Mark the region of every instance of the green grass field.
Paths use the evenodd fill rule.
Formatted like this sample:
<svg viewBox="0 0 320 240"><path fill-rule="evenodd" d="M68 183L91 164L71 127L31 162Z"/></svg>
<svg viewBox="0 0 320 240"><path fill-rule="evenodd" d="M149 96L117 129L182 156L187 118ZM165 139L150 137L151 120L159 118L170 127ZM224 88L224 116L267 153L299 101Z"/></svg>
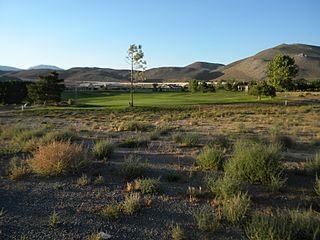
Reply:
<svg viewBox="0 0 320 240"><path fill-rule="evenodd" d="M182 92L142 93L134 93L134 104L139 107L166 106L164 107L173 106L180 106L197 105L221 103L231 103L252 102L256 102L258 98L251 96L244 92L228 92L223 90L212 93L196 93ZM73 92L66 92L62 95L64 100L73 99L79 104L91 106L103 107L118 108L127 107L129 102L130 93L116 93L104 91L88 91L86 92L78 92L77 94ZM270 101L270 98L264 98L260 101Z"/></svg>

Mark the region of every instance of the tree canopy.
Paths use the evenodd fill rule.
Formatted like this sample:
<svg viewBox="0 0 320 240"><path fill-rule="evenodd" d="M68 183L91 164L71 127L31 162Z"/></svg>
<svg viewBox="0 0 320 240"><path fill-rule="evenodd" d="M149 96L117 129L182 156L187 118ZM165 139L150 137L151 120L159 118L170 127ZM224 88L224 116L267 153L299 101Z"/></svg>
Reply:
<svg viewBox="0 0 320 240"><path fill-rule="evenodd" d="M63 79L59 79L59 75L55 72L52 72L45 76L40 76L38 81L29 85L28 86L28 96L33 102L38 103L43 103L52 102L56 103L60 101L61 101L61 95L64 89L65 89L65 85L63 84L64 80Z"/></svg>
<svg viewBox="0 0 320 240"><path fill-rule="evenodd" d="M269 62L267 68L267 72L268 84L274 87L279 90L286 90L290 89L290 86L292 82L292 79L296 77L298 73L298 67L295 63L295 59L287 55L278 54L280 55L275 56L273 60Z"/></svg>

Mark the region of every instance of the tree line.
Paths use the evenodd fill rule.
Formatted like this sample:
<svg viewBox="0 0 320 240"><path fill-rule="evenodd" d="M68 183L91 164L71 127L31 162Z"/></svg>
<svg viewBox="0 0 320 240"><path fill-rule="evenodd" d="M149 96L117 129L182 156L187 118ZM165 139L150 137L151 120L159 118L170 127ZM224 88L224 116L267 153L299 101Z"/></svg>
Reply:
<svg viewBox="0 0 320 240"><path fill-rule="evenodd" d="M61 95L65 87L63 79L59 79L59 75L55 72L52 72L47 75L43 76L39 76L39 80L35 82L22 81L14 80L4 81L0 81L0 103L5 104L18 104L24 102L30 102L39 104L56 103L61 101Z"/></svg>

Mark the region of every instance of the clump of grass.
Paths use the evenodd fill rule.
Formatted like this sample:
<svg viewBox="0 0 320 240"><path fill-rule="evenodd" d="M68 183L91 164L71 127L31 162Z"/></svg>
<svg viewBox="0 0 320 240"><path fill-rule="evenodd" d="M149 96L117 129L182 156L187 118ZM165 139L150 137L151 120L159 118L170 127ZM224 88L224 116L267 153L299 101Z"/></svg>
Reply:
<svg viewBox="0 0 320 240"><path fill-rule="evenodd" d="M320 177L318 176L316 176L315 184L314 188L316 193L317 193L318 196L320 196Z"/></svg>
<svg viewBox="0 0 320 240"><path fill-rule="evenodd" d="M249 133L250 132L250 128L249 130L244 123L239 123L238 126L238 131L241 133Z"/></svg>
<svg viewBox="0 0 320 240"><path fill-rule="evenodd" d="M105 182L105 180L103 176L100 175L96 177L93 183L95 184L93 185L103 185Z"/></svg>
<svg viewBox="0 0 320 240"><path fill-rule="evenodd" d="M83 147L83 145L73 144L69 142L53 142L49 144L41 146L34 152L33 157L27 161L32 171L37 174L45 176L50 176L65 175L71 173L78 173L84 168L88 166L91 162L90 158L87 153Z"/></svg>
<svg viewBox="0 0 320 240"><path fill-rule="evenodd" d="M135 183L135 188L136 190L140 190L142 193L149 194L158 192L160 189L160 180L158 179L150 178L147 178L143 179L136 179L134 183Z"/></svg>
<svg viewBox="0 0 320 240"><path fill-rule="evenodd" d="M0 211L0 220L1 222L4 218L6 214L6 212L4 208L1 208Z"/></svg>
<svg viewBox="0 0 320 240"><path fill-rule="evenodd" d="M89 177L85 174L82 174L82 176L76 180L76 186L81 187L89 185L91 181Z"/></svg>
<svg viewBox="0 0 320 240"><path fill-rule="evenodd" d="M219 227L221 219L221 215L219 211L218 212L214 212L214 211L211 207L207 206L203 206L200 210L194 212L193 215L194 218L197 226L200 230L205 231L214 231Z"/></svg>
<svg viewBox="0 0 320 240"><path fill-rule="evenodd" d="M246 233L248 238L252 240L269 239L281 240L284 239L292 240L299 239L319 239L320 235L320 220L319 215L315 213L311 210L289 210L278 211L272 215L265 215L259 212L255 212L252 217L251 221L247 224L246 229Z"/></svg>
<svg viewBox="0 0 320 240"><path fill-rule="evenodd" d="M133 155L128 155L130 156L126 158L124 162L120 167L120 174L123 176L128 180L136 178L143 177L145 170L144 164L141 163L141 159Z"/></svg>
<svg viewBox="0 0 320 240"><path fill-rule="evenodd" d="M228 138L226 136L222 135L218 135L216 136L212 139L209 141L208 141L206 145L210 147L218 147L222 149L228 149L230 146L230 142Z"/></svg>
<svg viewBox="0 0 320 240"><path fill-rule="evenodd" d="M250 141L237 141L235 145L235 149L232 158L226 163L225 168L225 172L228 177L248 182L253 184L258 183L267 184L271 182L272 177L281 174L282 170L282 166L280 160L280 150L279 145L266 145L258 142Z"/></svg>
<svg viewBox="0 0 320 240"><path fill-rule="evenodd" d="M87 239L88 240L104 240L99 231L98 233L94 233L90 235Z"/></svg>
<svg viewBox="0 0 320 240"><path fill-rule="evenodd" d="M31 129L33 130L29 130L23 131L19 134L15 136L15 140L21 143L21 142L23 143L29 140L34 139L38 139L45 135L47 129Z"/></svg>
<svg viewBox="0 0 320 240"><path fill-rule="evenodd" d="M177 133L172 136L173 141L174 141L183 145L184 146L189 147L193 147L198 145L199 143L199 135L195 134L187 134Z"/></svg>
<svg viewBox="0 0 320 240"><path fill-rule="evenodd" d="M275 175L270 177L270 181L267 185L269 189L273 192L274 192L278 191L284 187L285 187L287 179L281 176L280 172L279 174Z"/></svg>
<svg viewBox="0 0 320 240"><path fill-rule="evenodd" d="M132 215L140 209L141 203L141 198L139 193L131 193L126 196L125 195L125 199L122 204L122 210L125 215Z"/></svg>
<svg viewBox="0 0 320 240"><path fill-rule="evenodd" d="M110 158L111 154L113 153L114 149L112 142L109 140L99 140L101 141L97 141L93 147L92 151L94 155L95 156L100 159L106 159Z"/></svg>
<svg viewBox="0 0 320 240"><path fill-rule="evenodd" d="M234 196L235 195L240 193L243 187L243 183L241 181L225 176L222 178L216 178L208 176L207 178L206 176L205 182L206 186L210 192L214 193L218 198L222 199L226 199Z"/></svg>
<svg viewBox="0 0 320 240"><path fill-rule="evenodd" d="M12 139L16 137L22 133L22 132L26 130L26 127L25 127L21 125L17 124L18 125L10 125L2 128L1 137L3 139Z"/></svg>
<svg viewBox="0 0 320 240"><path fill-rule="evenodd" d="M295 140L292 137L280 134L280 135L275 136L272 140L273 143L276 144L280 145L282 149L288 149L293 148L296 144Z"/></svg>
<svg viewBox="0 0 320 240"><path fill-rule="evenodd" d="M279 212L273 216L265 215L259 212L255 212L252 217L251 221L247 225L245 229L248 239L253 240L271 239L276 240L290 240L291 238L292 225L288 223L290 220L288 215Z"/></svg>
<svg viewBox="0 0 320 240"><path fill-rule="evenodd" d="M318 152L318 154L317 152L313 158L308 160L305 165L306 170L310 172L316 173L320 173L320 152Z"/></svg>
<svg viewBox="0 0 320 240"><path fill-rule="evenodd" d="M7 155L14 155L20 152L21 150L18 146L12 145L7 145L5 146L0 148L0 157Z"/></svg>
<svg viewBox="0 0 320 240"><path fill-rule="evenodd" d="M53 190L56 191L61 190L63 187L63 185L59 183L54 183L52 186Z"/></svg>
<svg viewBox="0 0 320 240"><path fill-rule="evenodd" d="M41 140L42 144L46 144L58 141L69 141L73 142L80 138L79 137L75 129L61 129L63 130L59 130L47 133Z"/></svg>
<svg viewBox="0 0 320 240"><path fill-rule="evenodd" d="M12 158L11 158L9 167L9 171L8 177L12 180L16 180L20 179L24 177L28 174L29 174L30 170L28 168L26 163L17 157L16 156Z"/></svg>
<svg viewBox="0 0 320 240"><path fill-rule="evenodd" d="M121 147L128 148L132 148L147 147L148 143L149 143L149 139L148 139L144 137L139 137L129 136L131 137L127 137L124 139L122 141L119 145Z"/></svg>
<svg viewBox="0 0 320 240"><path fill-rule="evenodd" d="M244 219L246 214L250 207L251 203L250 197L249 197L247 193L243 194L244 193L238 193L238 194L228 198L224 199L222 212L225 217L226 217L228 221L235 225L240 224L243 220Z"/></svg>
<svg viewBox="0 0 320 240"><path fill-rule="evenodd" d="M56 211L57 210L53 210L52 214L49 217L49 226L53 228L54 228L61 224L61 219L59 215Z"/></svg>
<svg viewBox="0 0 320 240"><path fill-rule="evenodd" d="M135 121L131 121L129 122L124 122L119 126L118 130L121 131L148 131L152 130L154 126L150 124L143 122Z"/></svg>
<svg viewBox="0 0 320 240"><path fill-rule="evenodd" d="M171 228L171 234L172 240L181 240L185 239L185 236L183 231L181 227L179 226L181 225L176 224L174 225L172 225Z"/></svg>
<svg viewBox="0 0 320 240"><path fill-rule="evenodd" d="M223 152L222 150L216 147L213 147L205 146L200 153L197 158L197 162L200 167L205 170L211 170L213 171L222 170L223 168L224 159Z"/></svg>
<svg viewBox="0 0 320 240"><path fill-rule="evenodd" d="M100 214L102 218L110 220L114 220L119 218L120 212L120 208L118 204L113 203L106 206L102 209Z"/></svg>

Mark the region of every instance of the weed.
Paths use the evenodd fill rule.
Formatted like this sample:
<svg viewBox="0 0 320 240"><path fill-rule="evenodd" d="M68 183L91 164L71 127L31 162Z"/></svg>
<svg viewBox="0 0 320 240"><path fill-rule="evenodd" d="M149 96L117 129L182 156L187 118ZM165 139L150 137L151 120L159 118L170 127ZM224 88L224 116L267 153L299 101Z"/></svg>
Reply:
<svg viewBox="0 0 320 240"><path fill-rule="evenodd" d="M317 194L318 195L320 196L320 177L316 176L315 185L314 187L315 191Z"/></svg>
<svg viewBox="0 0 320 240"><path fill-rule="evenodd" d="M94 155L100 159L106 159L110 158L111 154L112 154L114 149L111 141L109 140L99 140L101 141L97 141L93 147L93 149L92 150Z"/></svg>
<svg viewBox="0 0 320 240"><path fill-rule="evenodd" d="M234 153L232 157L225 166L225 172L228 177L246 181L250 183L258 183L267 184L271 182L271 177L280 174L282 170L282 166L280 160L280 156L279 145L265 145L261 143L250 141L238 141L235 145L235 149Z"/></svg>
<svg viewBox="0 0 320 240"><path fill-rule="evenodd" d="M197 158L197 162L200 167L205 170L210 170L214 171L221 170L223 169L223 165L224 159L223 153L219 148L215 147L213 147L205 146L200 153Z"/></svg>
<svg viewBox="0 0 320 240"><path fill-rule="evenodd" d="M102 209L100 215L103 217L101 218L107 219L114 220L119 218L120 210L120 208L118 204L112 203L114 204L110 204L106 206Z"/></svg>
<svg viewBox="0 0 320 240"><path fill-rule="evenodd" d="M206 186L210 192L214 193L217 197L223 199L231 197L241 192L242 188L242 182L233 178L232 178L225 176L222 178L216 178L208 176L207 178L206 176L205 182Z"/></svg>
<svg viewBox="0 0 320 240"><path fill-rule="evenodd" d="M87 153L84 149L82 145L73 144L69 142L53 142L49 144L41 146L34 153L34 157L27 161L29 165L33 172L40 175L47 176L51 176L64 175L70 173L77 173L92 163Z"/></svg>
<svg viewBox="0 0 320 240"><path fill-rule="evenodd" d="M81 187L89 185L91 181L89 177L87 175L83 174L82 175L82 176L76 180L76 186Z"/></svg>
<svg viewBox="0 0 320 240"><path fill-rule="evenodd" d="M25 162L20 159L19 158L15 156L16 157L11 158L9 168L9 175L8 175L11 180L16 180L20 179L24 177L30 172Z"/></svg>
<svg viewBox="0 0 320 240"><path fill-rule="evenodd" d="M143 122L133 121L129 121L131 122L124 122L119 126L118 130L121 131L148 131L152 129L153 127L153 125Z"/></svg>
<svg viewBox="0 0 320 240"><path fill-rule="evenodd" d="M77 140L79 138L75 129L61 129L63 130L59 130L47 133L41 140L42 144L46 144L58 141L69 141L73 142Z"/></svg>
<svg viewBox="0 0 320 240"><path fill-rule="evenodd" d="M139 193L131 193L127 195L126 194L125 199L122 204L122 210L124 214L128 215L132 215L137 211L139 210L140 206L140 204L141 198Z"/></svg>
<svg viewBox="0 0 320 240"><path fill-rule="evenodd" d="M313 158L308 160L305 165L306 170L310 172L319 173L320 173L320 152L318 152L318 154L317 152Z"/></svg>
<svg viewBox="0 0 320 240"><path fill-rule="evenodd" d="M221 215L219 209L218 212L214 212L214 211L211 207L207 206L203 206L200 210L194 212L193 215L194 218L196 222L198 228L203 231L214 231L219 227L221 219Z"/></svg>
<svg viewBox="0 0 320 240"><path fill-rule="evenodd" d="M150 140L144 137L139 137L129 136L131 137L127 137L124 139L122 141L119 145L120 147L129 148L133 148L146 147L148 145L149 141Z"/></svg>
<svg viewBox="0 0 320 240"><path fill-rule="evenodd" d="M100 175L96 177L93 183L95 184L93 185L103 185L105 182L105 180L103 176Z"/></svg>
<svg viewBox="0 0 320 240"><path fill-rule="evenodd" d="M146 179L136 179L135 182L135 189L147 194L154 193L158 192L160 189L160 180L158 179L148 178L144 178Z"/></svg>
<svg viewBox="0 0 320 240"><path fill-rule="evenodd" d="M240 224L243 220L251 204L251 202L250 198L247 193L243 194L244 193L238 193L238 194L223 200L223 207L222 211L223 215L227 218L227 220L233 224Z"/></svg>
<svg viewBox="0 0 320 240"><path fill-rule="evenodd" d="M60 223L61 225L61 219L59 215L56 211L55 209L49 217L49 226L53 228L57 227Z"/></svg>
<svg viewBox="0 0 320 240"><path fill-rule="evenodd" d="M63 185L59 183L54 183L52 186L53 190L56 191L61 190L63 187Z"/></svg>
<svg viewBox="0 0 320 240"><path fill-rule="evenodd" d="M120 174L126 178L128 180L136 178L141 177L143 176L145 172L145 168L143 164L141 163L141 159L136 157L133 155L128 155L130 156L126 158L124 162L121 166L119 172L120 170Z"/></svg>
<svg viewBox="0 0 320 240"><path fill-rule="evenodd" d="M282 177L280 173L276 175L270 177L270 181L267 185L272 192L274 192L278 191L284 187L285 187L287 179Z"/></svg>
<svg viewBox="0 0 320 240"><path fill-rule="evenodd" d="M171 234L172 240L181 240L185 239L184 233L180 226L181 225L176 224L174 225L172 225L171 228Z"/></svg>
<svg viewBox="0 0 320 240"><path fill-rule="evenodd" d="M206 145L210 147L218 147L222 149L228 149L230 146L230 142L228 138L226 136L222 135L218 135L216 136L212 139L209 141L208 141Z"/></svg>

